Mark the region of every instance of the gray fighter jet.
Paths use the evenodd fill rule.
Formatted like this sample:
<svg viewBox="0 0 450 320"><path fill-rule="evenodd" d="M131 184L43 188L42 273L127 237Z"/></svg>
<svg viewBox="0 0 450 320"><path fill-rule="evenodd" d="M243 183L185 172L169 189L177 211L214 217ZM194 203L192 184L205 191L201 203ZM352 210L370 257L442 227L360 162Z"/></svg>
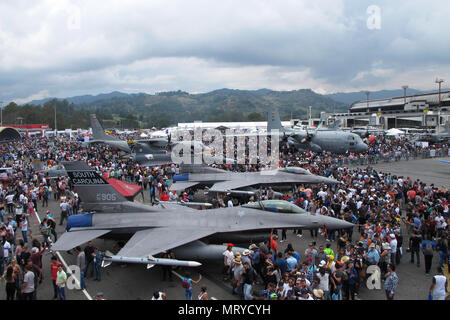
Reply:
<svg viewBox="0 0 450 320"><path fill-rule="evenodd" d="M367 151L368 147L357 134L347 132L340 130L300 130L283 127L280 119L278 110L274 109L268 115L267 133L269 133L273 130L278 130L280 137L280 141L286 143L289 147L293 147L299 151L315 151L313 152L329 151L336 154L344 154L348 152L358 153Z"/></svg>
<svg viewBox="0 0 450 320"><path fill-rule="evenodd" d="M134 161L143 166L157 166L173 162L171 151L173 147L180 144L189 145L192 150L192 155L194 150L202 150L202 152L206 158L211 151L211 149L199 141L171 141L171 137L169 134L167 138L140 139L133 141L126 141L106 134L103 128L99 122L95 114L91 114L90 119L93 132L94 140L87 142L90 143L102 143L110 145L128 153L129 153Z"/></svg>
<svg viewBox="0 0 450 320"><path fill-rule="evenodd" d="M224 247L213 244L223 240L230 241L256 241L262 238L268 238L273 228L293 229L297 228L306 229L324 226L329 229L342 229L351 228L353 224L331 217L309 214L289 202L262 202L238 207L204 210L197 210L173 204L150 206L128 201L84 162L66 162L64 165L72 183L76 188L84 211L95 210L95 213L73 215L68 218L66 231L51 247L51 251L68 250L99 237L115 239L129 239L125 245L116 255L108 254L106 263L117 261L153 265L160 264L190 266L200 265L195 261L170 260L154 258L153 255L175 248L176 254L180 257L187 253L196 254L191 258L202 259L221 258Z"/></svg>
<svg viewBox="0 0 450 320"><path fill-rule="evenodd" d="M294 184L337 184L340 182L335 179L311 174L308 170L298 167L293 167L279 168L278 170L254 172L233 172L211 167L192 165L183 165L180 166L182 173L173 176L173 183L169 189L173 191L179 192L189 188L193 188L208 187L208 193L225 193L235 195L242 195L251 196L257 194L259 186L266 187L272 187L275 189L285 186L289 187Z"/></svg>

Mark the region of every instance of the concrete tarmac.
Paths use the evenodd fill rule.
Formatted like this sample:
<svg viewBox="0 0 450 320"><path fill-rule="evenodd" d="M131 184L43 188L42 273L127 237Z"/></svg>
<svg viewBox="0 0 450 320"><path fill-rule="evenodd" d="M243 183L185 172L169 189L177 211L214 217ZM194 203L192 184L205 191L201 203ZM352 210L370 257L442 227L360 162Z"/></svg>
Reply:
<svg viewBox="0 0 450 320"><path fill-rule="evenodd" d="M95 281L91 278L86 278L87 290L90 296L94 298L97 292L103 292L106 300L149 300L155 291L165 291L168 299L181 300L185 299L181 281L177 275L189 271L194 280L198 280L198 273L202 274L203 278L198 285L194 285L193 292L193 299L197 299L201 286L206 286L210 298L221 300L238 300L237 296L231 294L231 287L229 283L223 281L221 273L222 267L222 261L205 263L200 267L173 271L173 281L162 281L162 268L158 266L148 269L143 265L122 265L115 263L106 268L102 268L102 281ZM441 163L435 159L425 159L387 163L382 163L372 166L381 171L406 176L439 186L448 184L450 180L450 164ZM403 227L404 241L404 255L401 264L396 268L400 283L395 296L397 300L427 300L428 290L433 276L425 276L423 254L421 257L422 263L419 268L409 262L410 257L406 250L409 237ZM302 261L304 260L304 253L310 241L315 240L318 246L327 244L323 236L313 239L308 230L304 230L302 239L298 237L290 231L287 232L287 241L279 244L279 250L283 252L289 242L300 254ZM52 254L47 250L43 257L43 265L44 279L37 289L37 300L43 300L52 299L53 295L50 272L50 259ZM60 213L59 202L51 199L47 208L42 208L40 202L38 206L38 213L41 218L45 216L45 211L49 209L56 218L58 237L64 232L65 225L59 226ZM363 300L386 300L384 290L368 290L364 284L359 291L359 298ZM92 242L102 251L108 250L117 253L118 249L117 245L114 241L97 239ZM79 290L66 290L67 300L86 300L86 296ZM43 240L39 232L38 221L36 217L30 217L31 236ZM68 265L76 264L76 255L65 252L60 252ZM439 257L437 253L434 254L431 274L434 275ZM0 287L0 299L6 299L5 286L5 281ZM353 241L359 238L356 226L354 230ZM337 252L336 242L332 242L332 249ZM22 238L18 229L17 239ZM145 199L148 200L148 189L145 194Z"/></svg>

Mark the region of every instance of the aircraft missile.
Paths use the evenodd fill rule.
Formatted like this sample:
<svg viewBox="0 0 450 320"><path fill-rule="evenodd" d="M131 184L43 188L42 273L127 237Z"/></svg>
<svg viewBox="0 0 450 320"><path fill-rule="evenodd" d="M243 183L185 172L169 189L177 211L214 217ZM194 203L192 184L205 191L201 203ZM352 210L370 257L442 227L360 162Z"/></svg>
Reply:
<svg viewBox="0 0 450 320"><path fill-rule="evenodd" d="M152 256L146 257L128 257L113 255L109 252L107 252L102 262L102 267L108 267L112 262L131 263L147 264L147 269L154 267L156 265L176 266L185 267L197 267L202 265L201 263L194 261L180 260L172 259L156 258Z"/></svg>

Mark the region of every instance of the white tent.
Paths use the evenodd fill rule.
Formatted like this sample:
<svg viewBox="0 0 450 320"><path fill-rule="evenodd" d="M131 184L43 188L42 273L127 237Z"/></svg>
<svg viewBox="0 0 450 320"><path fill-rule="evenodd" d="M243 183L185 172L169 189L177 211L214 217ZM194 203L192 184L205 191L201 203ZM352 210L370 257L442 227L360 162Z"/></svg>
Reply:
<svg viewBox="0 0 450 320"><path fill-rule="evenodd" d="M387 136L396 136L405 134L405 132L395 128L391 128L393 129L389 129L386 133Z"/></svg>

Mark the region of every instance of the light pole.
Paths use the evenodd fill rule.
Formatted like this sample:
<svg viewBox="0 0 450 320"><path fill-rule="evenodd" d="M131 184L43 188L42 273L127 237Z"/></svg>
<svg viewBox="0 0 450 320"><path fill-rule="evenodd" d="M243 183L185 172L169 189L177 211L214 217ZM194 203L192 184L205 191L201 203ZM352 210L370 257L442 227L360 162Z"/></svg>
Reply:
<svg viewBox="0 0 450 320"><path fill-rule="evenodd" d="M435 83L438 83L439 87L438 96L439 94L439 107L441 107L441 83L445 81L442 79L440 79L436 78Z"/></svg>
<svg viewBox="0 0 450 320"><path fill-rule="evenodd" d="M56 105L55 103L54 110L54 117L55 133L55 137L57 137L57 126L56 111Z"/></svg>
<svg viewBox="0 0 450 320"><path fill-rule="evenodd" d="M2 111L3 105L2 107L3 101L0 101L0 126L3 126Z"/></svg>
<svg viewBox="0 0 450 320"><path fill-rule="evenodd" d="M402 87L404 91L404 103L406 106L406 91L408 87L408 85L403 85Z"/></svg>
<svg viewBox="0 0 450 320"><path fill-rule="evenodd" d="M366 102L367 112L369 112L369 98L370 92L368 91L365 92L366 96Z"/></svg>

